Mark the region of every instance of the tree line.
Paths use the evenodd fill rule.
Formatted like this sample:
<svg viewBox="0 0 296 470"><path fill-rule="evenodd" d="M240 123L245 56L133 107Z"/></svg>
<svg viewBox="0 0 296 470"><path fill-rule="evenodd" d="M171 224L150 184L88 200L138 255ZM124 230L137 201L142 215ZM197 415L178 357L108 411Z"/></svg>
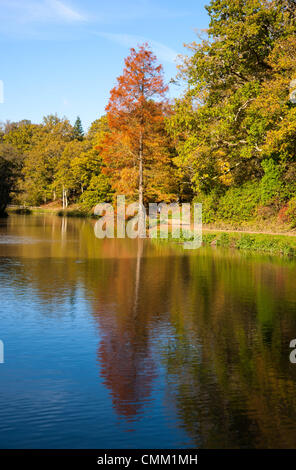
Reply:
<svg viewBox="0 0 296 470"><path fill-rule="evenodd" d="M210 223L218 220L245 221L258 217L262 218L279 217L284 222L296 224L296 108L293 92L296 87L296 6L294 0L212 0L206 8L210 19L208 31L202 33L197 41L187 46L189 51L181 60L176 79L185 85L185 90L177 100L169 102L162 68L147 43L132 49L125 61L124 71L111 91L105 115L92 123L88 132L84 134L80 118L73 127L66 118L59 118L55 115L45 117L40 125L26 120L16 123L5 122L0 132L1 212L9 200L20 204L39 205L60 199L65 208L70 204L77 204L89 210L99 202L112 200L116 194L125 194L128 198L145 203L151 202L196 201L202 202L205 222Z"/></svg>

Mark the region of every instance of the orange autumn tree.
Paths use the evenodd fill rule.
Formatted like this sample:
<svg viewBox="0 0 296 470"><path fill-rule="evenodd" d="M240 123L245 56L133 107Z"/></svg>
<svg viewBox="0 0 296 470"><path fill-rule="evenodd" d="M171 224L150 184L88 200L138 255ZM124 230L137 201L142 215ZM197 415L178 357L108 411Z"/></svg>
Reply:
<svg viewBox="0 0 296 470"><path fill-rule="evenodd" d="M137 193L140 205L142 202L173 199L172 188L172 174L169 138L165 130L165 119L169 112L169 107L166 97L167 87L164 83L162 66L158 64L156 56L152 53L147 44L143 44L136 49L132 48L129 55L125 60L125 67L121 76L117 78L117 84L111 91L109 103L106 107L109 129L104 140L100 145L100 150L105 166L105 172L109 174L116 193L124 194L131 200Z"/></svg>

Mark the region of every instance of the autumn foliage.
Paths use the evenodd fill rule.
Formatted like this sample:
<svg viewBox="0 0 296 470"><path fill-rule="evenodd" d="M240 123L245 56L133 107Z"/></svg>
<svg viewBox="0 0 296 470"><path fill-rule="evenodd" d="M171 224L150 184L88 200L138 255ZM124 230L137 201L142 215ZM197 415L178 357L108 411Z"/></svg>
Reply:
<svg viewBox="0 0 296 470"><path fill-rule="evenodd" d="M98 202L111 202L115 194L123 194L132 201L149 202L203 202L203 222L258 223L271 219L296 226L296 24L296 0L211 0L206 8L209 16L209 29L201 35L200 41L188 46L188 53L180 62L176 83L183 81L180 95L170 105L167 99L168 88L164 82L163 70L147 43L132 49L125 61L123 70L110 94L105 115L95 121L85 134L80 119L72 126L66 118L47 116L41 124L33 124L29 121L0 123L0 157L4 160L0 176L3 182L1 191L15 204L37 205L51 201L66 201L65 205L78 204L90 212ZM6 174L9 159L17 160L13 178Z"/></svg>
<svg viewBox="0 0 296 470"><path fill-rule="evenodd" d="M110 175L114 188L117 192L132 198L138 195L140 202L167 199L171 197L170 190L172 183L169 138L165 131L165 118L169 115L170 111L166 96L168 88L164 83L162 66L157 64L156 58L146 44L139 46L138 50L132 48L130 54L125 60L125 67L122 74L117 80L117 84L111 91L109 103L106 108L109 128L110 132L106 136L105 140L100 144L100 150L105 166L106 173Z"/></svg>

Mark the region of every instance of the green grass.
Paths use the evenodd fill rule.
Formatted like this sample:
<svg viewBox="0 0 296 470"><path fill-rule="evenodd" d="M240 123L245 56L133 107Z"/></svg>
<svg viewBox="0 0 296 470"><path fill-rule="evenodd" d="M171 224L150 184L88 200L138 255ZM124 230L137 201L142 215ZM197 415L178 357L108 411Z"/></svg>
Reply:
<svg viewBox="0 0 296 470"><path fill-rule="evenodd" d="M248 250L273 254L280 254L288 256L296 256L296 237L291 236L262 234L237 233L233 232L227 233L223 232L215 233L203 232L203 241L204 245L210 245L214 243L218 246L229 248L236 248L242 250Z"/></svg>
<svg viewBox="0 0 296 470"><path fill-rule="evenodd" d="M211 232L203 231L202 241L204 246L217 246L223 248L229 248L247 251L258 252L269 254L288 256L296 256L296 236L273 235L267 234L256 234L232 232ZM164 242L168 241L180 243L187 241L191 241L193 237L186 236L186 234L177 238L172 238L171 233L169 233L168 239L158 239Z"/></svg>
<svg viewBox="0 0 296 470"><path fill-rule="evenodd" d="M75 217L82 218L91 217L92 215L91 213L85 210L77 209L69 209L65 210L61 210L57 211L57 215L60 217Z"/></svg>
<svg viewBox="0 0 296 470"><path fill-rule="evenodd" d="M48 214L53 215L57 213L57 210L55 209L43 208L33 207L30 209L32 214Z"/></svg>

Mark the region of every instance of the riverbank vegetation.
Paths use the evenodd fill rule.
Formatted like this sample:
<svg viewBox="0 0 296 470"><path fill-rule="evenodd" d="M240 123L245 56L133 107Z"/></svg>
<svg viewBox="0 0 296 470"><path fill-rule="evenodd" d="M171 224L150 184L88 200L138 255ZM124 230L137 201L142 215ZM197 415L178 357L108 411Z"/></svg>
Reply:
<svg viewBox="0 0 296 470"><path fill-rule="evenodd" d="M87 214L100 202L111 202L117 194L125 194L129 200L139 199L144 202L203 202L203 221L210 226L280 228L280 232L296 228L296 106L295 102L296 78L296 6L293 0L212 0L207 8L210 20L209 27L195 43L187 46L187 55L183 56L176 79L185 85L185 92L177 99L169 103L162 68L146 43L133 50L125 61L124 70L111 92L105 115L94 121L86 134L78 117L73 127L67 118L60 118L56 115L46 116L41 124L34 124L27 120L2 123L0 136L1 213L9 202L26 206L37 206L55 202L65 211L73 206L73 214ZM257 245L244 239L236 242Z"/></svg>
<svg viewBox="0 0 296 470"><path fill-rule="evenodd" d="M296 257L296 238L293 236L258 233L226 232L204 229L202 235L202 246L207 246L215 249L216 247L269 254L292 257ZM168 238L161 238L161 229L160 232L160 237L153 238L153 243L167 243L168 240L173 243L181 244L183 249L184 242L189 241L193 241L193 235L189 232L181 234L178 238L174 238L170 232Z"/></svg>
<svg viewBox="0 0 296 470"><path fill-rule="evenodd" d="M225 248L235 248L241 250L248 250L276 254L294 256L296 255L296 241L294 237L259 234L254 234L246 233L246 234L234 232L226 233L228 232L205 232L203 235L203 245L217 246Z"/></svg>

